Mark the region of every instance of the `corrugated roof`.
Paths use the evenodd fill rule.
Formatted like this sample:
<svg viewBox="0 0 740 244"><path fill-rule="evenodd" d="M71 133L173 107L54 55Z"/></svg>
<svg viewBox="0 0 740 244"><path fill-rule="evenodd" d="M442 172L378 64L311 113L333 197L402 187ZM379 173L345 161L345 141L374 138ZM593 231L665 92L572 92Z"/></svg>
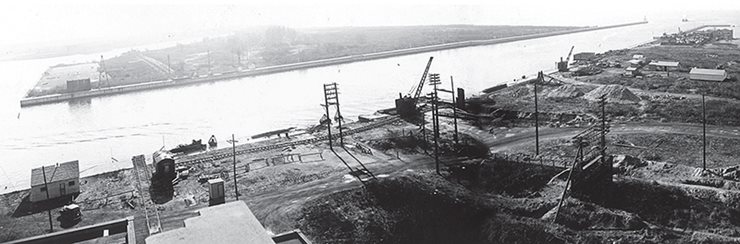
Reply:
<svg viewBox="0 0 740 244"><path fill-rule="evenodd" d="M692 68L690 72L690 74L709 75L723 76L727 73L726 72L725 70L717 69L708 69L696 68Z"/></svg>
<svg viewBox="0 0 740 244"><path fill-rule="evenodd" d="M649 65L659 66L672 67L678 67L679 63L680 62L664 61L652 61Z"/></svg>
<svg viewBox="0 0 740 244"><path fill-rule="evenodd" d="M62 181L66 180L79 178L79 162L76 160L72 161L63 163L56 165L45 166L44 169L47 183L51 182ZM32 169L31 186L35 186L44 185L44 174L41 167Z"/></svg>

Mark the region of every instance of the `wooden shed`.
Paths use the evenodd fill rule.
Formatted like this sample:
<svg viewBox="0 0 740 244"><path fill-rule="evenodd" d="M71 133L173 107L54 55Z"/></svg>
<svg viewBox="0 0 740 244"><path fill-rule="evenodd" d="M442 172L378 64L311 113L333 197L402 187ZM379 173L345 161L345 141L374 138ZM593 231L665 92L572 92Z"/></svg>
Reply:
<svg viewBox="0 0 740 244"><path fill-rule="evenodd" d="M30 202L35 202L67 196L69 196L80 193L79 178L79 164L77 160L64 163L36 168L32 169L31 184L31 188L29 198Z"/></svg>

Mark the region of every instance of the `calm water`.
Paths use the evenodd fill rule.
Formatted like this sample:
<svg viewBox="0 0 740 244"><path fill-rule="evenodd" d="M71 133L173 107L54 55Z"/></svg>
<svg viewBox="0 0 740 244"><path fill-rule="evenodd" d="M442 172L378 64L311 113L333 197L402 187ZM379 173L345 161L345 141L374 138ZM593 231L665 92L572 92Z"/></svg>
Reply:
<svg viewBox="0 0 740 244"><path fill-rule="evenodd" d="M47 67L58 63L97 60L98 55L81 55L39 60L0 62L0 77L3 83L0 93L0 124L4 140L0 141L0 192L28 187L31 167L78 159L83 176L131 166L130 159L133 155L143 154L147 156L164 145L170 148L197 138L206 140L213 134L219 139L220 145L226 145L225 140L234 132L240 142L248 142L249 136L270 130L315 124L323 113L323 108L318 105L323 102L322 83L337 82L341 93L342 112L346 118L355 119L357 115L372 113L378 109L392 107L399 92L406 93L419 78L429 56L435 57L431 72L440 73L448 85L450 74L454 76L456 86L465 88L468 94L474 94L481 90L513 79L522 75L555 68L555 62L574 45L574 52L591 51L599 52L633 46L665 32L674 32L707 23L738 23L726 18L710 18L684 23L678 22L679 17L666 20L651 20L650 24L495 45L456 49L295 71L191 86L139 92L91 99L85 102L49 104L20 109L18 101ZM113 55L123 50L114 50L105 55Z"/></svg>

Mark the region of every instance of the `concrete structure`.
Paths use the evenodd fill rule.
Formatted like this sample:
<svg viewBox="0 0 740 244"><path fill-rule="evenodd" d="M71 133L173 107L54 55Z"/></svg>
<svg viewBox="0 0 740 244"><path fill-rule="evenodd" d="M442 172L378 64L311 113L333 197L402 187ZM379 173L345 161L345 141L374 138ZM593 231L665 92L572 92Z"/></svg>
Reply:
<svg viewBox="0 0 740 244"><path fill-rule="evenodd" d="M42 168L36 168L32 170L31 183L31 188L29 197L31 202L36 202L44 200L47 200L47 189L48 191L48 199L52 199L64 196L68 196L80 193L79 180L79 165L78 161L72 161L54 165L46 166Z"/></svg>
<svg viewBox="0 0 740 244"><path fill-rule="evenodd" d="M725 70L715 69L710 69L692 68L689 74L690 74L690 79L694 80L711 81L723 81L728 78L727 72Z"/></svg>
<svg viewBox="0 0 740 244"><path fill-rule="evenodd" d="M225 202L224 181L220 178L216 178L218 179L214 179L208 180L209 188L209 206L211 206L221 204Z"/></svg>
<svg viewBox="0 0 740 244"><path fill-rule="evenodd" d="M273 244L275 243L265 230L246 204L242 200L205 208L199 210L200 216L191 218L184 220L184 228L175 229L150 236L146 238L146 243L152 244L189 243L238 243L261 244Z"/></svg>

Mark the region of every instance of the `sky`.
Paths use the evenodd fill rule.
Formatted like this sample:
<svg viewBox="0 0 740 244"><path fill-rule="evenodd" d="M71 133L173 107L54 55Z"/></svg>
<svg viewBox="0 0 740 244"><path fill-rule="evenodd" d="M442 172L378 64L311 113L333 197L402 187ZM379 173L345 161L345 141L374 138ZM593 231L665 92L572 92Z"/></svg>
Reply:
<svg viewBox="0 0 740 244"><path fill-rule="evenodd" d="M0 48L21 45L47 45L147 37L167 37L175 41L179 38L200 33L228 32L251 26L282 25L298 28L305 27L458 24L497 25L605 25L640 20L645 17L669 13L680 15L682 11L697 10L740 10L740 0L716 0L709 4L699 4L695 1L650 1L636 0L602 1L573 0L551 1L519 0L515 1L445 0L407 1L389 0L355 1L315 0L304 1L284 0L250 1L222 0L189 0L179 1L157 0L98 1L86 0L66 1L15 1L3 4L0 15Z"/></svg>

